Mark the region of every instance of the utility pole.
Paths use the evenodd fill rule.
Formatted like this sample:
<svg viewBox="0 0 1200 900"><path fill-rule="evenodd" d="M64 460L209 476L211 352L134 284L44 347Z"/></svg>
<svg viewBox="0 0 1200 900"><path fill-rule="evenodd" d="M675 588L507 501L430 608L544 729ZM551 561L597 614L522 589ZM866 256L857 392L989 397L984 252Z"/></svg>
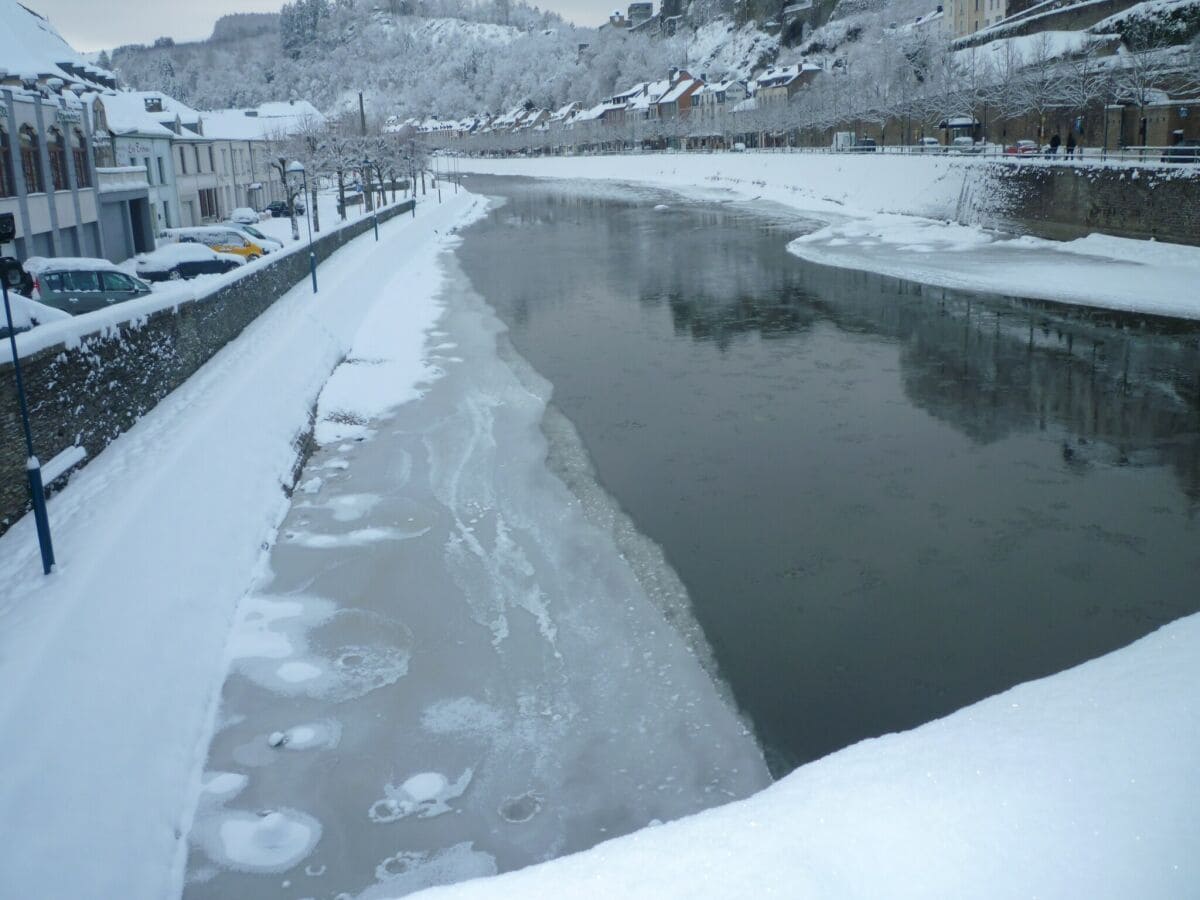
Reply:
<svg viewBox="0 0 1200 900"><path fill-rule="evenodd" d="M361 136L365 137L367 133L364 101L362 92L360 91L358 95L360 118L360 130Z"/></svg>
<svg viewBox="0 0 1200 900"><path fill-rule="evenodd" d="M35 518L36 530L39 542L44 574L49 575L55 566L55 560L44 493L40 464L35 454L27 402L22 378L8 291L6 282L0 277L0 291L2 291L5 316L9 332L9 340L21 418L27 452L26 471Z"/></svg>

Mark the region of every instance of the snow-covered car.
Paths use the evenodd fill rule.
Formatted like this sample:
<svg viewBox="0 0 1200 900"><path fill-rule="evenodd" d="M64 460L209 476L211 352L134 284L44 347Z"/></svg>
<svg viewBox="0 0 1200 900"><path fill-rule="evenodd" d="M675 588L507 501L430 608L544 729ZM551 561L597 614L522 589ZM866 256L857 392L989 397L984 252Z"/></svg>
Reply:
<svg viewBox="0 0 1200 900"><path fill-rule="evenodd" d="M107 260L77 257L62 257L54 258L32 257L25 262L25 269L33 278L32 299L74 315L90 312L151 293L151 288L145 282L126 273Z"/></svg>
<svg viewBox="0 0 1200 900"><path fill-rule="evenodd" d="M966 136L954 137L949 148L951 152L966 154L977 154L983 152L984 146L981 142L976 142L973 138Z"/></svg>
<svg viewBox="0 0 1200 900"><path fill-rule="evenodd" d="M229 216L229 221L241 224L246 224L253 225L260 221L260 215L251 208L235 208Z"/></svg>
<svg viewBox="0 0 1200 900"><path fill-rule="evenodd" d="M923 137L918 139L914 147L916 152L925 153L939 153L944 151L944 147L937 138L931 137Z"/></svg>
<svg viewBox="0 0 1200 900"><path fill-rule="evenodd" d="M746 152L746 145L741 142L735 142L731 147L732 152Z"/></svg>
<svg viewBox="0 0 1200 900"><path fill-rule="evenodd" d="M240 230L241 226L226 224L224 225L201 226L167 229L162 235L167 241L181 243L197 243L206 245L218 252L237 255L249 261L257 260L267 253L258 243Z"/></svg>
<svg viewBox="0 0 1200 900"><path fill-rule="evenodd" d="M152 252L139 255L134 262L136 274L149 282L188 279L205 274L219 274L239 268L244 262L243 258L231 254L219 253L201 243L186 242L167 244Z"/></svg>
<svg viewBox="0 0 1200 900"><path fill-rule="evenodd" d="M268 254L283 249L284 243L267 235L254 226L237 223L232 221L224 224L237 231L259 246Z"/></svg>

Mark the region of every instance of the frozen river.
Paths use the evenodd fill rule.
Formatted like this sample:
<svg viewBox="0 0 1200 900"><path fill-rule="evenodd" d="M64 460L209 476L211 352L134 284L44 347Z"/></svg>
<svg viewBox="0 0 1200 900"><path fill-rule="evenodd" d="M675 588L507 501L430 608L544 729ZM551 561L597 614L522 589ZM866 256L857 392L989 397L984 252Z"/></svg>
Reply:
<svg viewBox="0 0 1200 900"><path fill-rule="evenodd" d="M788 243L812 225L779 208L683 203L668 195L606 184L596 187L471 176L471 190L506 196L507 205L471 229L459 255L465 270L508 327L514 347L554 386L553 404L577 427L602 482L644 533L660 545L685 584L726 679L753 722L776 774L864 738L917 725L1025 680L1044 676L1119 647L1200 605L1200 326L953 292L887 277L806 263L785 251Z"/></svg>
<svg viewBox="0 0 1200 900"><path fill-rule="evenodd" d="M654 192L607 186L600 196L563 184L471 177L472 189L503 199L444 259L446 314L430 341L439 373L422 400L369 424L346 417L346 439L326 442L311 455L256 592L243 603L191 841L186 898L382 898L437 883L516 868L754 792L793 766L864 738L914 726L1005 688L1104 653L1200 606L1200 328L956 293L800 261L785 248L811 224L770 207L688 203Z"/></svg>

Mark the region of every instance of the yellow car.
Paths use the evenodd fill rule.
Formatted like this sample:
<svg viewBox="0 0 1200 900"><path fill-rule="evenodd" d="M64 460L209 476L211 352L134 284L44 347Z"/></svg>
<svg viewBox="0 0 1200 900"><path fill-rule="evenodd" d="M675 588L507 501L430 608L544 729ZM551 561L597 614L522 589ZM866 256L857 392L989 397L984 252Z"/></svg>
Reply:
<svg viewBox="0 0 1200 900"><path fill-rule="evenodd" d="M216 252L237 255L251 262L266 255L266 250L246 235L234 229L221 226L199 227L170 229L168 235L179 243L192 242L204 244Z"/></svg>

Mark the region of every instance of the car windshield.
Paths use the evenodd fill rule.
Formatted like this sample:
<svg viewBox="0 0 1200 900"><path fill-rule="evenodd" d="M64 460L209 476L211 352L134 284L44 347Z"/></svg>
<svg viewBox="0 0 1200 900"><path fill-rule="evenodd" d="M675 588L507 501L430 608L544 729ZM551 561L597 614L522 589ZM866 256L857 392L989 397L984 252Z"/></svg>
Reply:
<svg viewBox="0 0 1200 900"><path fill-rule="evenodd" d="M253 237L260 239L266 239L265 235L256 229L248 226L243 226L243 231Z"/></svg>

